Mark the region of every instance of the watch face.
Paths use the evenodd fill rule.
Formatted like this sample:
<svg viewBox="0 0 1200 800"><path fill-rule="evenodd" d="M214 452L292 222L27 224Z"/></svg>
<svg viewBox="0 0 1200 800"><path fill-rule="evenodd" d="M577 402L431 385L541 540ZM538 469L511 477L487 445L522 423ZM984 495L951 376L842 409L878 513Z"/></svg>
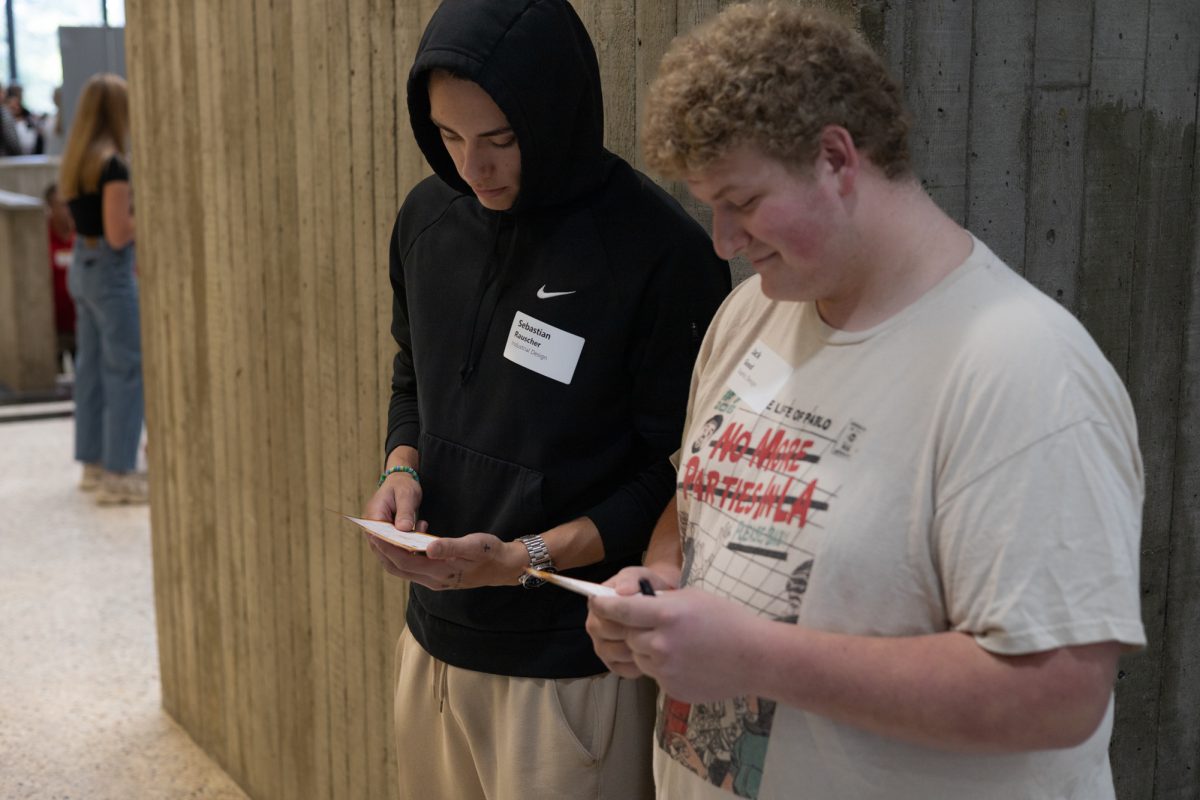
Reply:
<svg viewBox="0 0 1200 800"><path fill-rule="evenodd" d="M524 588L536 588L547 582L543 579L528 574L524 574L518 579Z"/></svg>

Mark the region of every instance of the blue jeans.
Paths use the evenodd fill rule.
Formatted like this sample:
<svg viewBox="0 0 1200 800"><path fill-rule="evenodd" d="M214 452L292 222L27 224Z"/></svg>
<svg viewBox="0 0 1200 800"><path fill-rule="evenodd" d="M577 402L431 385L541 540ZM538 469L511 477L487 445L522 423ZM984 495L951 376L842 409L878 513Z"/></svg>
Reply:
<svg viewBox="0 0 1200 800"><path fill-rule="evenodd" d="M138 293L137 281L134 275L134 246L113 250L101 237L90 247L83 236L77 236L73 258L68 275L68 286L77 308L75 378L75 456L80 462L98 464L112 472L127 472L135 469L144 412Z"/></svg>

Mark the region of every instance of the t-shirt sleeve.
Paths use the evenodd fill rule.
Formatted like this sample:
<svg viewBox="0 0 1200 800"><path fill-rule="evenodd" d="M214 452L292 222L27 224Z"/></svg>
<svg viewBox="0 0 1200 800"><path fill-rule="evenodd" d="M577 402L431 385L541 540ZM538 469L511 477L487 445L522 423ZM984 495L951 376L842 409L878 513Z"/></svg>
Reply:
<svg viewBox="0 0 1200 800"><path fill-rule="evenodd" d="M1143 490L1139 456L1129 452L1127 441L1111 425L1089 419L1075 422L1019 450L939 502L933 531L940 563L948 622L952 629L972 634L982 647L997 654L1014 655L1111 640L1134 648L1145 645L1139 598L1139 544Z"/></svg>
<svg viewBox="0 0 1200 800"><path fill-rule="evenodd" d="M118 156L111 156L105 166L100 177L98 191L102 191L104 184L111 182L130 181L130 171L123 159Z"/></svg>

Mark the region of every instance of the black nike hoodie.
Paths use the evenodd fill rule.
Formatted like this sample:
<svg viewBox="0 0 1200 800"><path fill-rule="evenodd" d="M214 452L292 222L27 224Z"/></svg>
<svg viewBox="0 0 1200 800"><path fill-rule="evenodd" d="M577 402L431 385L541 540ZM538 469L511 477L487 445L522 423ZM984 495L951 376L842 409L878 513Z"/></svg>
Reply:
<svg viewBox="0 0 1200 800"><path fill-rule="evenodd" d="M385 452L406 444L418 449L423 497L420 516L441 537L488 531L508 541L587 515L601 532L606 560L569 574L601 582L625 566L639 563L653 526L675 488L669 457L679 446L692 365L708 323L730 286L728 266L716 258L705 233L664 191L603 147L603 112L598 63L586 30L569 3L559 0L445 0L425 30L408 82L408 104L413 134L435 174L414 187L399 212L390 247L395 359ZM457 667L512 676L567 678L604 672L584 629L585 599L554 586L485 588L437 592L413 584L406 620L414 638L432 655ZM437 67L475 82L498 104L515 132L521 156L521 190L512 208L501 213L484 208L458 174L429 116L428 73ZM534 350L545 340L529 328L556 329L584 339L574 370L566 383L504 357L510 343Z"/></svg>

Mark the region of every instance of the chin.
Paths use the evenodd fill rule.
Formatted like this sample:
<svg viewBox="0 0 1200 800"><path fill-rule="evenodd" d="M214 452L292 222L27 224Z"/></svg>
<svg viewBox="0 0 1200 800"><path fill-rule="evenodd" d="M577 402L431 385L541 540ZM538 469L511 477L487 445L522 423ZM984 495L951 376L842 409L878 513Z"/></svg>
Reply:
<svg viewBox="0 0 1200 800"><path fill-rule="evenodd" d="M802 302L814 299L800 287L794 285L782 284L759 272L761 280L760 288L763 295L769 299L775 301Z"/></svg>
<svg viewBox="0 0 1200 800"><path fill-rule="evenodd" d="M507 194L503 196L488 198L482 197L477 194L476 196L481 205L490 210L497 211L505 211L510 209L515 202L515 198Z"/></svg>

